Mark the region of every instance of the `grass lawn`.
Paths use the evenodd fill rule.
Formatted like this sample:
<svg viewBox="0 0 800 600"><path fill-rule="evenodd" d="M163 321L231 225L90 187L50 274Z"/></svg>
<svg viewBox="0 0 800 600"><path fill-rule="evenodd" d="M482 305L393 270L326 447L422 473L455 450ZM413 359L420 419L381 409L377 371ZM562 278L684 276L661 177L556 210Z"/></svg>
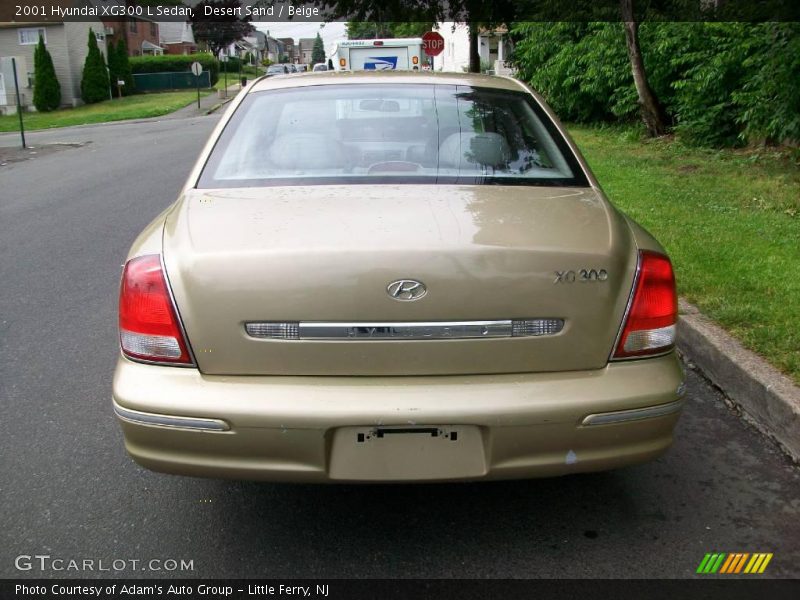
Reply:
<svg viewBox="0 0 800 600"><path fill-rule="evenodd" d="M62 109L47 113L24 113L25 131L95 123L152 117L165 115L196 101L196 91L186 91L136 95L73 108ZM0 116L0 132L17 131L19 127L18 115ZM201 90L201 96L209 94L209 90Z"/></svg>
<svg viewBox="0 0 800 600"><path fill-rule="evenodd" d="M258 70L254 67L243 67L242 76L247 78L248 83L253 81L257 78L264 74L264 69ZM240 80L238 71L227 72L227 82L228 88L236 83L238 91L238 85ZM225 83L225 75L222 70L220 70L217 82L211 87L215 90L224 89Z"/></svg>
<svg viewBox="0 0 800 600"><path fill-rule="evenodd" d="M720 151L688 148L672 140L641 141L631 130L568 127L612 202L654 234L670 253L675 269L680 294L700 307L703 312L800 384L800 165L795 161L769 151Z"/></svg>

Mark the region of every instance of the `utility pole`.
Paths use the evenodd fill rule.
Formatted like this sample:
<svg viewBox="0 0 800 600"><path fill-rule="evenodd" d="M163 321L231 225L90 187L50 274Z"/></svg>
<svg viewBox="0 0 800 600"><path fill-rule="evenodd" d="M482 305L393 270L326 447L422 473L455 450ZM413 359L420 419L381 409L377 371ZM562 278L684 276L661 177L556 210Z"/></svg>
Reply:
<svg viewBox="0 0 800 600"><path fill-rule="evenodd" d="M26 146L26 145L22 112L22 107L19 90L16 62L15 57L12 57L12 67L14 78L17 106L17 111L19 118L21 141L23 150Z"/></svg>

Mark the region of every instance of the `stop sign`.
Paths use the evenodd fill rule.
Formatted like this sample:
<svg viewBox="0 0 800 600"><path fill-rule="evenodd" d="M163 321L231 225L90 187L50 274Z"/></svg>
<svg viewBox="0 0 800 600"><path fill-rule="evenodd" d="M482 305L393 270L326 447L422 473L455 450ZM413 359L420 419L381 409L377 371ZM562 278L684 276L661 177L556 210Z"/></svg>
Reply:
<svg viewBox="0 0 800 600"><path fill-rule="evenodd" d="M444 38L437 32L431 31L425 33L422 38L423 42L423 48L426 55L431 56L437 56L444 50Z"/></svg>

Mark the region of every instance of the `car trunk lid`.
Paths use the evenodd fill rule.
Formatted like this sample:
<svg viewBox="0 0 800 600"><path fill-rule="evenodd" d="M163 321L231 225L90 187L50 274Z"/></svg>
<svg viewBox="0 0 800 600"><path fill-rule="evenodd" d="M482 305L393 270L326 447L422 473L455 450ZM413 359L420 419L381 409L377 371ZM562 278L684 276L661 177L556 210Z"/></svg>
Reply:
<svg viewBox="0 0 800 600"><path fill-rule="evenodd" d="M199 369L207 374L300 375L444 375L597 369L606 366L626 307L636 267L635 245L624 218L594 189L525 186L366 185L189 190L165 220L164 259L170 285ZM487 335L459 338L481 330L463 325L503 322L510 332L514 321L553 319L564 321L560 331L534 336ZM339 333L308 339L280 339L258 336L277 324L292 329L299 324L308 332L338 325ZM397 298L389 284L402 281L423 283L426 294L415 300ZM441 323L462 324L445 333Z"/></svg>

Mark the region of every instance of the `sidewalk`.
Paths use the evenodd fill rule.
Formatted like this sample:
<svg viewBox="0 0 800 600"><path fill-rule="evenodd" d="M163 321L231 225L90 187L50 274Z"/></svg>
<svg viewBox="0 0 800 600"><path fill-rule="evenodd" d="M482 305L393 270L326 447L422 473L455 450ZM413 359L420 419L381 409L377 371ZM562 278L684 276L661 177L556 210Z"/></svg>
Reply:
<svg viewBox="0 0 800 600"><path fill-rule="evenodd" d="M216 111L223 105L232 100L240 92L240 84L237 82L228 86L227 91L227 97L223 98L219 98L218 92L215 91L200 98L200 109L196 101L187 106L167 115L165 115L157 118L162 119L171 119L188 118L206 115Z"/></svg>

